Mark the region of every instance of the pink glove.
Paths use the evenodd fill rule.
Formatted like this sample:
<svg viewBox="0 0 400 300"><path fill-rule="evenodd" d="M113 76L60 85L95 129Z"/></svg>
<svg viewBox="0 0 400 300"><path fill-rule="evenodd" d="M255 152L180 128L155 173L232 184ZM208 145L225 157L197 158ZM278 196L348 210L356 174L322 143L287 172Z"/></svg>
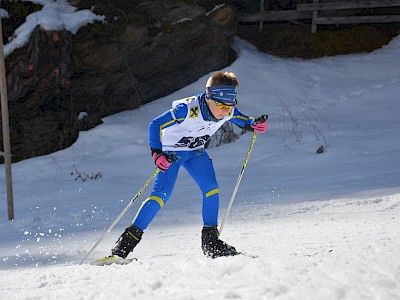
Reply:
<svg viewBox="0 0 400 300"><path fill-rule="evenodd" d="M267 130L268 124L266 120L260 123L255 123L252 125L251 126L257 134L258 133L263 133Z"/></svg>
<svg viewBox="0 0 400 300"><path fill-rule="evenodd" d="M164 153L160 153L158 154L154 152L152 156L155 164L160 170L160 171L164 172L168 169L171 164L171 162L169 161Z"/></svg>

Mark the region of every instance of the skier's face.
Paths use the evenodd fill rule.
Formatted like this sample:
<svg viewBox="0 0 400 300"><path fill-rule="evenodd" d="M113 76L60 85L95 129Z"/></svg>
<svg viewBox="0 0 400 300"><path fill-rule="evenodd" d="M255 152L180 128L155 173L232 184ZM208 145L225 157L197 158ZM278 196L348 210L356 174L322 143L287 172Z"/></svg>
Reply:
<svg viewBox="0 0 400 300"><path fill-rule="evenodd" d="M211 112L215 118L220 119L228 115L233 107L233 106L226 105L217 101L206 98L206 102Z"/></svg>

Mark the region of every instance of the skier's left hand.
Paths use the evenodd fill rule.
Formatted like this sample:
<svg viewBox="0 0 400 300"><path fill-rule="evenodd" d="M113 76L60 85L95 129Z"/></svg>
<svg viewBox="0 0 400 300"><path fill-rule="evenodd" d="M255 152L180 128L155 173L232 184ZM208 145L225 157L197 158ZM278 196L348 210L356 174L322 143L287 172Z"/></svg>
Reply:
<svg viewBox="0 0 400 300"><path fill-rule="evenodd" d="M267 130L268 124L267 120L262 118L258 118L251 126L254 130L254 132L259 133L263 133ZM256 121L260 119L263 121Z"/></svg>

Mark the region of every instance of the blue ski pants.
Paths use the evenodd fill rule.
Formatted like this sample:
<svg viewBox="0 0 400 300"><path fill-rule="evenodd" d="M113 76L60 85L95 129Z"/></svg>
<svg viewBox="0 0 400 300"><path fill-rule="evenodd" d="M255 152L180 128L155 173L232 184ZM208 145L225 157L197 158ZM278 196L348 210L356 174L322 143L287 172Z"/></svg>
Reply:
<svg viewBox="0 0 400 300"><path fill-rule="evenodd" d="M150 195L142 204L132 223L141 230L145 230L160 209L169 199L174 187L180 167L183 166L198 185L202 193L202 214L204 226L216 226L218 222L219 198L219 191L215 173L212 161L204 149L189 151L165 152L174 155L176 161L172 163L168 169L164 172L159 172L156 177L153 189Z"/></svg>

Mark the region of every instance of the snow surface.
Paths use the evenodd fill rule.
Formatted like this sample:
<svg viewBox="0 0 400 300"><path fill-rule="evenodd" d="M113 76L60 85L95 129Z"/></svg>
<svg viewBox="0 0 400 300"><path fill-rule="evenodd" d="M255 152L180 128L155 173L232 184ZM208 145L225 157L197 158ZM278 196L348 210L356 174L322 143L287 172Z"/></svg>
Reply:
<svg viewBox="0 0 400 300"><path fill-rule="evenodd" d="M108 255L113 244L135 215L138 208L149 192L149 187L82 265L81 260L154 171L147 141L147 129L149 121L170 107L172 101L202 91L209 74L179 91L131 111L127 111L104 118L104 123L89 131L81 132L76 143L62 151L13 164L15 221L7 221L5 184L0 184L0 299L352 299L400 299L400 116L400 36L388 45L372 53L324 58L313 60L282 59L257 52L252 46L238 39L234 42L240 57L226 69L235 72L240 80L239 109L252 116L269 115L268 132L258 136L221 238L241 251L259 256L255 258L244 256L210 259L203 255L200 248L201 218L201 196L199 190L184 169L180 172L175 191L143 236L142 241L130 256L139 260L128 265L99 267L88 265L89 261ZM225 212L251 140L251 134L243 134L236 142L207 150L213 159L219 181L221 194L220 221ZM0 182L5 183L4 165L0 165ZM315 154L320 145L326 146L326 153Z"/></svg>

